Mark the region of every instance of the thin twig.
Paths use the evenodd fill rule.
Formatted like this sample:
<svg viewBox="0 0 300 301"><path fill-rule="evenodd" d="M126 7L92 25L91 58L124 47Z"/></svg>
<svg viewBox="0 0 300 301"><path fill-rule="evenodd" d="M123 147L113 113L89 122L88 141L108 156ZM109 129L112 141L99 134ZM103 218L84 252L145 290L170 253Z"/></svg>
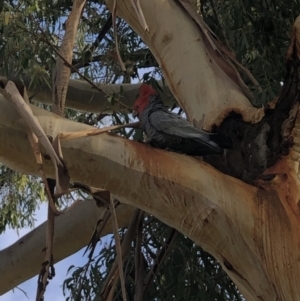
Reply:
<svg viewBox="0 0 300 301"><path fill-rule="evenodd" d="M81 281L75 301L80 301L81 296L81 292L83 288L84 280L86 277L87 272L90 265L93 260L93 255L98 239L106 224L111 214L109 208L107 208L103 213L101 217L99 218L91 239L89 244L86 249L83 255L85 254L87 250L91 247L92 248L90 252L88 257L88 261L85 267L84 273L82 277L81 276L82 281ZM101 226L98 230L98 226L102 222ZM97 237L96 239L94 238Z"/></svg>
<svg viewBox="0 0 300 301"><path fill-rule="evenodd" d="M60 141L66 141L80 138L89 136L93 136L105 133L109 131L118 129L130 127L131 128L139 128L140 126L140 122L136 122L134 123L124 124L107 127L102 128L98 129L84 131L74 132L63 132L59 134Z"/></svg>
<svg viewBox="0 0 300 301"><path fill-rule="evenodd" d="M116 50L117 57L122 71L125 72L126 72L126 68L123 61L122 60L119 50L118 38L117 33L116 17L117 5L117 0L114 0L112 14L114 34L114 38L115 42Z"/></svg>
<svg viewBox="0 0 300 301"><path fill-rule="evenodd" d="M48 187L48 193L49 191L48 199L49 197L48 204L48 215L47 220L46 241L45 256L45 260L42 265L42 268L39 275L38 280L37 292L36 297L36 301L42 301L48 282L48 278L51 279L55 276L55 271L53 265L53 257L52 252L53 246L54 226L55 214L50 204L51 200L54 204L56 200L54 196L55 180L48 179L45 183L45 187Z"/></svg>
<svg viewBox="0 0 300 301"><path fill-rule="evenodd" d="M144 256L142 252L142 234L143 226L144 212L142 211L141 210L138 223L138 227L136 239L135 258L135 292L134 301L143 301L143 294L144 280L145 266L144 262L145 262Z"/></svg>
<svg viewBox="0 0 300 301"><path fill-rule="evenodd" d="M25 290L24 290L17 286L18 287L16 287L12 290L16 289L20 290L26 297L28 299L29 299L28 295Z"/></svg>
<svg viewBox="0 0 300 301"><path fill-rule="evenodd" d="M217 11L217 9L216 9L214 0L210 0L211 6L215 17L221 30L223 37L226 42L227 47L229 47L229 43L224 29L222 25L221 24Z"/></svg>
<svg viewBox="0 0 300 301"><path fill-rule="evenodd" d="M118 266L119 273L120 277L121 287L122 291L123 301L125 301L127 300L125 287L125 282L123 268L122 256L122 252L119 235L118 231L118 227L117 216L115 210L114 202L112 196L110 196L110 208L112 216L112 222L113 230L115 238L116 249Z"/></svg>
<svg viewBox="0 0 300 301"><path fill-rule="evenodd" d="M229 55L229 59L231 59L232 63L236 65L248 78L254 85L255 86L256 86L259 92L262 92L262 88L258 82L255 78L250 71L237 61L235 58L233 61Z"/></svg>
<svg viewBox="0 0 300 301"><path fill-rule="evenodd" d="M156 274L163 262L166 257L167 254L174 242L178 234L178 231L174 229L171 229L171 231L168 237L164 246L160 249L159 253L156 258L156 262L152 265L151 269L148 273L144 282L144 290L143 295L145 296L146 293Z"/></svg>
<svg viewBox="0 0 300 301"><path fill-rule="evenodd" d="M111 215L109 208L106 208L97 222L94 230L89 243L86 248L83 255L90 249L91 250L88 256L90 258L92 258L95 248L101 234ZM100 228L99 226L100 224Z"/></svg>
<svg viewBox="0 0 300 301"><path fill-rule="evenodd" d="M42 29L38 23L39 28L43 35L46 38L41 40L51 47L56 54L57 55L63 60L66 66L67 66L76 73L83 79L87 82L94 88L98 91L102 93L106 94L106 93L90 80L85 76L76 68L73 66L68 62L66 60L52 44L48 41L47 36Z"/></svg>
<svg viewBox="0 0 300 301"><path fill-rule="evenodd" d="M138 17L139 21L141 25L144 30L149 32L149 28L146 21L142 10L140 4L139 0L130 0L133 7Z"/></svg>
<svg viewBox="0 0 300 301"><path fill-rule="evenodd" d="M103 285L100 295L100 300L105 300L107 301L112 299L112 294L116 285L118 280L118 275L117 273L118 269L118 265L117 260L116 258ZM122 257L124 261L130 252L132 240L133 240L136 234L136 230L138 221L138 218L140 213L140 209L136 209L133 214L131 220L124 238L122 244Z"/></svg>
<svg viewBox="0 0 300 301"><path fill-rule="evenodd" d="M88 50L83 54L85 57L80 59L81 60L73 60L72 63L73 67L74 67L77 69L87 66L89 63L89 62L93 61L93 58L91 57L88 58L88 62L86 61L86 56L88 55L92 56L92 54L97 48L110 28L112 24L112 17L111 13L109 17L106 21L104 25L101 29L97 37L94 42Z"/></svg>

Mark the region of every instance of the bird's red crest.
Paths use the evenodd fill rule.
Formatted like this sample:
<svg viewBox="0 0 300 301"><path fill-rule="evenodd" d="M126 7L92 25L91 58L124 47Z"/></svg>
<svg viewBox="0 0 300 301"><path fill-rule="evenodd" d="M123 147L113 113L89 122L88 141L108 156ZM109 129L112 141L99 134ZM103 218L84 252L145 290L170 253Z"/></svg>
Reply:
<svg viewBox="0 0 300 301"><path fill-rule="evenodd" d="M148 96L153 95L157 95L157 91L151 86L148 84L144 83L140 86L139 91L139 95L142 96L146 95Z"/></svg>
<svg viewBox="0 0 300 301"><path fill-rule="evenodd" d="M153 95L157 95L157 91L149 85L145 83L144 83L140 86L139 90L139 94L137 99L134 104L133 109L139 116L149 104L149 96Z"/></svg>

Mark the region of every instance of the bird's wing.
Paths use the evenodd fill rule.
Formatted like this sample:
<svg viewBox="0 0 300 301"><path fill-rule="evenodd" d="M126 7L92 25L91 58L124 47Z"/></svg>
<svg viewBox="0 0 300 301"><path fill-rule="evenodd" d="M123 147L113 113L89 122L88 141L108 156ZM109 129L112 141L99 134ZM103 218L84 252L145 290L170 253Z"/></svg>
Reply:
<svg viewBox="0 0 300 301"><path fill-rule="evenodd" d="M169 135L176 136L189 139L199 139L204 142L208 142L211 140L209 136L213 134L205 132L195 127L190 123L186 120L179 116L166 110L167 111L161 110L156 110L151 113L149 117L149 122L157 131L162 132Z"/></svg>

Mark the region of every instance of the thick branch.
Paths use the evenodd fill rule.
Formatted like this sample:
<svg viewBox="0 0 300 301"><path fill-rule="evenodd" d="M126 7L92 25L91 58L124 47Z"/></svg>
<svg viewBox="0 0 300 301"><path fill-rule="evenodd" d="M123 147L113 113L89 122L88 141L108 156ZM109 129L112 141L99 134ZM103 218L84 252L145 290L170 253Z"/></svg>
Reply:
<svg viewBox="0 0 300 301"><path fill-rule="evenodd" d="M137 207L149 213L188 236L217 258L244 295L247 300L296 300L300 292L297 282L299 278L298 258L300 242L298 232L299 226L296 217L290 222L289 216L298 209L294 197L298 193L292 194L288 191L279 197L273 186L262 189L255 188L229 176L224 175L213 168L197 159L165 151L154 149L137 142L127 140L113 135L103 134L103 135L62 142L62 150L72 180L108 190L123 202ZM37 171L24 128L12 106L1 98L0 105L0 160L10 168L36 175ZM59 132L89 129L89 126L65 120L41 109L33 107L33 111L39 120L47 135L56 136ZM49 160L43 168L50 178L55 171ZM279 198L293 198L283 206L284 201ZM290 286L280 284L283 277ZM293 169L288 172L284 177L289 177Z"/></svg>
<svg viewBox="0 0 300 301"><path fill-rule="evenodd" d="M110 113L113 109L115 110L124 109L123 104L127 107L132 107L138 93L138 90L141 84L96 84L102 92L96 90L88 83L84 81L70 79L67 94L66 107L89 112L100 113ZM33 90L29 88L29 97L34 96L33 99L41 103L50 104L52 103L51 93L52 93L48 86L44 84ZM116 101L113 106L108 100L108 97L114 93L119 94L122 88L124 90L121 99L120 97L121 104ZM167 105L171 105L171 93L167 87L161 95L163 100ZM25 85L29 85L30 81L29 79L25 79ZM161 82L158 83L162 86Z"/></svg>
<svg viewBox="0 0 300 301"><path fill-rule="evenodd" d="M144 30L140 23L130 0L117 1L117 12L134 30L146 43L159 64L170 89L186 112L190 120L195 124L209 130L214 124L219 125L231 111L241 113L245 121L258 122L263 115L263 110L255 110L237 84L232 79L229 73L225 74L224 70L226 62L219 58L212 45L208 45L204 32L184 10L173 0L166 1L156 0L151 1L145 0L139 0L150 32ZM106 0L108 7L112 9L114 0Z"/></svg>
<svg viewBox="0 0 300 301"><path fill-rule="evenodd" d="M0 295L1 295L28 279L38 274L41 262L45 259L42 251L45 247L45 242L46 222L41 225L17 241L17 242L5 249L0 251L0 271L4 276L0 283ZM55 221L55 231L53 248L54 254L54 262L57 262L73 254L88 244L96 223L105 207L98 208L93 200L88 200L75 206L63 214L57 217ZM116 209L118 218L118 223L120 227L124 227L129 224L134 208L126 205L121 205ZM112 232L111 222L108 222L102 232L102 236Z"/></svg>

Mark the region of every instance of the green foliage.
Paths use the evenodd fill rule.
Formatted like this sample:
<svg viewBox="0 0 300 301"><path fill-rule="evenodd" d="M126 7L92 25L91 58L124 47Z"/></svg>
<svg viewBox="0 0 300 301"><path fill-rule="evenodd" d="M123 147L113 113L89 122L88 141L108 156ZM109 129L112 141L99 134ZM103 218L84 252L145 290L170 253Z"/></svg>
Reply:
<svg viewBox="0 0 300 301"><path fill-rule="evenodd" d="M11 76L19 74L21 78L27 75L33 75L33 78L40 78L47 77L47 71L53 66L54 62L51 56L52 54L49 48L43 41L43 36L39 34L39 28L45 24L49 26L52 21L47 18L45 13L48 11L44 5L47 6L47 3L37 2L21 2L16 3L12 2L9 5L6 1L0 17L1 24L0 27L0 57L5 58L5 60L1 60L0 66L2 75L7 75ZM57 19L57 10L52 10L56 14L48 18L53 20ZM43 62L43 66L41 66L41 62Z"/></svg>
<svg viewBox="0 0 300 301"><path fill-rule="evenodd" d="M51 73L55 64L55 59L64 34L64 24L71 9L72 1L20 1L12 2L5 2L0 13L0 59L1 76L17 76L21 79L29 79L29 86L34 87L42 83L46 83L51 88ZM121 71L116 55L114 38L112 26L107 32L104 39L99 40L100 33L111 15L103 3L88 1L84 10L76 38L73 60L73 64L83 76L87 77L94 82L111 83L127 82L138 78L137 68L157 66L155 59L142 41L123 20L119 19L117 21L119 43L121 55L127 69L125 73ZM76 79L83 79L72 69L72 77Z"/></svg>
<svg viewBox="0 0 300 301"><path fill-rule="evenodd" d="M44 191L38 178L31 176L22 175L0 164L0 197L1 195L0 204L0 233L4 231L8 227L15 229L22 228L27 226L32 227L34 223L34 217L33 215L41 201L45 201Z"/></svg>
<svg viewBox="0 0 300 301"><path fill-rule="evenodd" d="M259 88L245 78L254 95L254 104L260 106L273 99L278 93L285 74L284 65L285 53L290 40L291 28L295 18L300 12L300 1L260 0L261 1L247 0L240 1L202 0L201 5L201 13L205 21L225 45L234 52L238 61L250 71L259 84ZM19 75L20 79L29 77L31 85L35 86L42 82L51 87L51 73L55 63L56 51L61 43L64 32L64 24L74 1L26 0L24 1L0 1L0 61L1 75ZM103 40L97 41L98 36L110 15L102 1L88 1L84 10L79 28L74 51L73 63L81 74L95 82L110 83L126 83L139 78L139 70L144 70L143 80L154 85L162 76L161 70L148 48L123 20L117 19L118 34L121 56L127 69L125 73L121 71L116 57L113 30L109 29ZM243 300L236 287L226 275L215 259L183 235L178 234L165 259L157 271L142 300ZM18 174L0 165L0 234L7 227L18 228L32 225L34 221L33 214L39 203L45 199L44 192L39 179ZM115 258L114 240L109 237L107 242L93 259L92 264L82 267L70 267L70 275L63 285L67 300L98 300L104 282ZM147 217L144 222L141 254L144 258L147 274L155 264L159 251L166 247L165 241L172 230L152 217ZM113 113L112 118L108 119L105 114L90 114L67 109L66 115L70 119L96 126L126 123L131 121L125 107L122 103L122 89L118 93L107 96L108 104L119 105L119 110ZM133 242L130 254L124 265L126 288L130 300L134 300L135 286L135 254L136 242ZM142 131L120 129L117 133L130 139L143 140ZM118 284L115 300L121 300L120 288ZM72 78L80 78L79 74L73 73ZM120 236L126 235L126 230L122 230Z"/></svg>
<svg viewBox="0 0 300 301"><path fill-rule="evenodd" d="M259 88L245 78L246 82L254 93L254 104L260 106L273 99L278 93L285 74L284 63L285 53L290 40L291 27L300 10L300 0L278 1L263 0L259 1L233 1L203 0L201 4L201 12L206 22L224 44L234 52L237 58L254 76L259 84ZM55 50L60 45L64 30L64 23L72 5L72 1L21 1L16 4L12 2L4 2L0 16L0 39L1 75L7 75L18 74L22 77L30 75L30 79L35 85L42 81L50 82L51 70L55 63ZM103 40L97 44L97 37L109 17L109 13L102 1L98 2L88 1L79 28L74 53L74 62L85 62L79 70L82 74L90 78L95 82L105 82L109 83L127 82L138 77L138 69L149 67L154 68L155 72L161 73L157 63L148 49L142 41L125 22L119 19L117 22L121 56L127 68L127 72L123 73L120 69L115 53L115 47L112 28L108 32ZM74 74L73 78L80 78Z"/></svg>
<svg viewBox="0 0 300 301"><path fill-rule="evenodd" d="M203 300L238 301L243 300L236 287L228 277L214 258L203 250L182 234L177 233L175 241L167 253L165 258L147 287L146 282L153 266L157 263L159 253L167 247L166 242L167 238L173 230L152 217L146 217L144 221L145 226L143 229L141 255L144 257L145 269L144 279L145 283L145 290L143 300L174 300L178 301L185 300ZM65 280L63 287L67 300L99 300L101 295L101 290L105 283L106 277L116 257L114 242L113 237L108 237L101 240L108 242L101 245L100 250L91 263L81 267L77 267L73 266L69 268L69 272L70 276ZM126 285L126 291L128 295L128 300L133 300L135 293L135 276L142 277L142 275L135 275L135 254L136 244L133 243L127 260L123 262ZM119 284L116 289L116 296L114 300L123 301ZM126 230L121 232L121 239L126 234Z"/></svg>
<svg viewBox="0 0 300 301"><path fill-rule="evenodd" d="M254 92L255 105L260 106L265 104L272 99L279 93L280 87L280 82L284 82L285 70L285 56L291 37L291 29L295 19L300 14L300 0L294 0L283 1L277 0L267 0L253 1L249 0L237 1L225 1L208 0L201 1L202 7L202 13L205 21L218 36L224 44L234 51L238 60L252 73L262 89L260 90L248 81L247 83Z"/></svg>

